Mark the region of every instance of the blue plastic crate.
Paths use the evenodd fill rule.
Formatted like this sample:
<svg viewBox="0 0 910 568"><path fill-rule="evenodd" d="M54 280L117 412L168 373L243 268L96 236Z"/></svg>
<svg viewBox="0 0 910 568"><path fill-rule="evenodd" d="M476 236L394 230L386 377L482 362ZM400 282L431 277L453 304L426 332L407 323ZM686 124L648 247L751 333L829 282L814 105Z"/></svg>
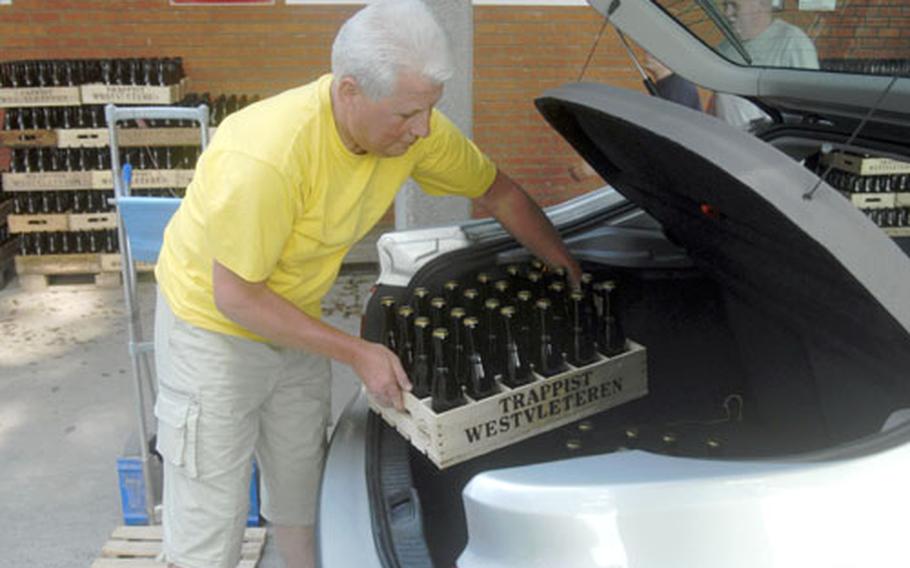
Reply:
<svg viewBox="0 0 910 568"><path fill-rule="evenodd" d="M141 464L141 459L137 457L119 457L117 463L123 520L125 525L148 525L149 521L146 511L145 495ZM260 522L259 511L258 482L259 477L257 464L253 460L249 500L249 509L247 519L247 526L259 526Z"/></svg>

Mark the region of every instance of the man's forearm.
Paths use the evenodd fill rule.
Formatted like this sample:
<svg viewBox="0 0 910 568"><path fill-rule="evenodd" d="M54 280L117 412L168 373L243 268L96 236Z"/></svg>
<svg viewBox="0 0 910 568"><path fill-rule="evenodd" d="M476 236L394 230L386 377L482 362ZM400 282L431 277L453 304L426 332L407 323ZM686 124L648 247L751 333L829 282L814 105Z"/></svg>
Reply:
<svg viewBox="0 0 910 568"><path fill-rule="evenodd" d="M491 212L494 216L512 236L534 254L548 264L555 266L562 266L568 269L573 280L577 283L580 276L580 270L564 244L558 232L540 208L522 189L503 173L499 173L486 195L478 199L479 203Z"/></svg>
<svg viewBox="0 0 910 568"><path fill-rule="evenodd" d="M305 313L262 283L245 283L216 262L213 271L216 305L223 314L244 328L274 344L320 354L352 366L356 351L364 341L343 332Z"/></svg>

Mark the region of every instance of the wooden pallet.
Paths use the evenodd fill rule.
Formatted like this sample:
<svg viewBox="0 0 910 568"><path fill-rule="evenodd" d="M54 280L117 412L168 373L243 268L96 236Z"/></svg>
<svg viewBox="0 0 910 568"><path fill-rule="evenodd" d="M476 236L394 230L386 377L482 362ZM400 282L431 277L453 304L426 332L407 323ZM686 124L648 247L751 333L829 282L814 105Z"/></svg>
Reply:
<svg viewBox="0 0 910 568"><path fill-rule="evenodd" d="M92 283L101 288L115 288L121 286L121 265L119 253L79 253L69 254L30 256L15 256L16 273L24 290L31 291L41 291L56 283ZM153 272L154 263L136 263L137 272ZM72 277L84 277L84 281L75 282Z"/></svg>
<svg viewBox="0 0 910 568"><path fill-rule="evenodd" d="M111 537L102 549L100 557L91 564L91 568L162 568L165 564L156 560L161 551L162 539L162 526L121 526L114 530ZM240 562L237 568L255 568L260 560L266 539L266 529L258 527L245 528Z"/></svg>

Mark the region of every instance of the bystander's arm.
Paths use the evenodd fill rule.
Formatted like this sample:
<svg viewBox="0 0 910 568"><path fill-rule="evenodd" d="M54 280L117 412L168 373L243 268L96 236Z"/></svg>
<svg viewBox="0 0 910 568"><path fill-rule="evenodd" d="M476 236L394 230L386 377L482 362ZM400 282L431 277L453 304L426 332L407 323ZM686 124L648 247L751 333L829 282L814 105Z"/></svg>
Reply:
<svg viewBox="0 0 910 568"><path fill-rule="evenodd" d="M547 264L566 268L571 282L576 286L580 284L581 268L570 254L557 231L539 207L525 192L519 185L503 172L499 171L489 189L475 201L486 209L502 224L505 229L523 245Z"/></svg>
<svg viewBox="0 0 910 568"><path fill-rule="evenodd" d="M394 406L399 409L403 408L401 390L410 390L411 385L396 355L382 345L349 335L305 313L269 288L265 282L248 282L216 261L213 264L213 281L214 297L217 308L229 318L254 333L274 344L324 355L352 367L367 388L381 403Z"/></svg>

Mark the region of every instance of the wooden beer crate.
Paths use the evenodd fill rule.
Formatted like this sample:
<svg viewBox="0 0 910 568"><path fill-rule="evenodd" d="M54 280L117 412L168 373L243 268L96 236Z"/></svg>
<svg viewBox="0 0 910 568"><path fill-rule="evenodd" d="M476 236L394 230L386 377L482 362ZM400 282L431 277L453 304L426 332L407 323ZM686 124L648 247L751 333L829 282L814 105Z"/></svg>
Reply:
<svg viewBox="0 0 910 568"><path fill-rule="evenodd" d="M910 207L910 192L900 192L895 194L895 207Z"/></svg>
<svg viewBox="0 0 910 568"><path fill-rule="evenodd" d="M117 228L117 213L109 212L111 213L72 213L68 215L69 220L68 223L70 231L96 230L101 230Z"/></svg>
<svg viewBox="0 0 910 568"><path fill-rule="evenodd" d="M9 232L14 233L47 232L65 231L69 230L69 225L68 214L24 214L20 215L12 214L8 216Z"/></svg>
<svg viewBox="0 0 910 568"><path fill-rule="evenodd" d="M0 146L13 148L28 147L44 147L57 145L57 135L55 130L0 130Z"/></svg>
<svg viewBox="0 0 910 568"><path fill-rule="evenodd" d="M824 155L821 162L826 165L832 165L838 169L863 176L905 174L910 173L910 162L904 162L887 158L875 158L858 156L839 152Z"/></svg>
<svg viewBox="0 0 910 568"><path fill-rule="evenodd" d="M180 146L197 146L201 144L199 128L190 128L175 127L171 128L118 128L118 147L157 147ZM105 147L109 145L109 134L107 129L61 129L54 131L58 147ZM215 132L213 127L210 131Z"/></svg>
<svg viewBox="0 0 910 568"><path fill-rule="evenodd" d="M531 383L513 389L499 383L500 392L477 402L468 398L468 404L437 414L432 410L430 398L418 399L409 393L404 394L405 411L381 406L370 396L370 407L437 466L442 469L548 431L582 418L645 396L648 392L646 348L629 340L626 352L611 358L602 357L599 361L582 368L572 368L564 373L545 378L537 375Z"/></svg>
<svg viewBox="0 0 910 568"><path fill-rule="evenodd" d="M83 104L109 104L169 105L180 101L186 92L188 83L184 78L180 83L166 86L125 85L90 84L81 86L81 96Z"/></svg>
<svg viewBox="0 0 910 568"><path fill-rule="evenodd" d="M910 227L892 227L883 229L888 236L893 237L910 237Z"/></svg>
<svg viewBox="0 0 910 568"><path fill-rule="evenodd" d="M69 87L45 87L11 88L0 89L0 107L30 107L61 106L73 106L82 104L80 87L76 86Z"/></svg>
<svg viewBox="0 0 910 568"><path fill-rule="evenodd" d="M120 272L122 269L122 256L118 253L101 253L100 263L102 271L107 272ZM151 262L134 262L137 272L150 272L154 271L155 263Z"/></svg>
<svg viewBox="0 0 910 568"><path fill-rule="evenodd" d="M132 175L131 188L136 189L167 188L173 187L186 188L192 179L194 170L180 170L174 169L170 170L134 169ZM113 189L112 171L92 171L92 189Z"/></svg>
<svg viewBox="0 0 910 568"><path fill-rule="evenodd" d="M886 209L896 207L897 193L854 193L850 195L851 202L858 208L865 209Z"/></svg>
<svg viewBox="0 0 910 568"><path fill-rule="evenodd" d="M2 183L4 191L50 191L76 189L92 189L92 171L67 171L65 172L8 173L2 173Z"/></svg>
<svg viewBox="0 0 910 568"><path fill-rule="evenodd" d="M110 538L102 548L100 556L91 564L91 568L164 568L166 564L157 562L156 558L162 550L163 529L161 525L149 525L147 526L122 526L115 529ZM236 568L255 568L259 563L267 539L267 529L263 527L248 527L244 529L241 550L241 558Z"/></svg>

